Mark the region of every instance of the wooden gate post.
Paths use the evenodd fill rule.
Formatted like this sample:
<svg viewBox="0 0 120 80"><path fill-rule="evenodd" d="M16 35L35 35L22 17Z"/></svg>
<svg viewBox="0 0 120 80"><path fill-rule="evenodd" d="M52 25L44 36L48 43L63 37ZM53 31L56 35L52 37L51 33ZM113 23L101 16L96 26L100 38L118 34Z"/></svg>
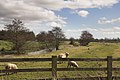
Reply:
<svg viewBox="0 0 120 80"><path fill-rule="evenodd" d="M107 80L112 80L112 56L107 56Z"/></svg>
<svg viewBox="0 0 120 80"><path fill-rule="evenodd" d="M57 56L52 56L52 80L57 80Z"/></svg>

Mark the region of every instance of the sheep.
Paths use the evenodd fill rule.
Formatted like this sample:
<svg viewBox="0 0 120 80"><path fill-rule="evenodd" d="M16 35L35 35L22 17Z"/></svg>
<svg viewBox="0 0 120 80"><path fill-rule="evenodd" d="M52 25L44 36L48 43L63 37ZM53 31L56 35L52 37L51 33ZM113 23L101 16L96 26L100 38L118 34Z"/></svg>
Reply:
<svg viewBox="0 0 120 80"><path fill-rule="evenodd" d="M64 58L68 58L69 54L70 53L66 52L61 54L60 54L56 57L58 57L58 59ZM60 63L62 63L61 61Z"/></svg>
<svg viewBox="0 0 120 80"><path fill-rule="evenodd" d="M66 58L70 55L69 54L68 52L66 52L64 53L60 54L59 53L58 58Z"/></svg>
<svg viewBox="0 0 120 80"><path fill-rule="evenodd" d="M74 61L68 61L68 64L67 69L69 67L73 67L74 69L74 67L78 68L80 66Z"/></svg>
<svg viewBox="0 0 120 80"><path fill-rule="evenodd" d="M17 65L12 63L9 63L5 65L5 69L7 70L11 70L18 69ZM12 73L16 73L18 72L14 72ZM5 73L8 74L10 73Z"/></svg>

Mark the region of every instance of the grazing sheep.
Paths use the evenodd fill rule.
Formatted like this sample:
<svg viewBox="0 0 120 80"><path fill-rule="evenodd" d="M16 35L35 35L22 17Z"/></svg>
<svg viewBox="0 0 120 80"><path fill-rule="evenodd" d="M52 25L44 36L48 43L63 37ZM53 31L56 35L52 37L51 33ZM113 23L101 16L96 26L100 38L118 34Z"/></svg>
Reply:
<svg viewBox="0 0 120 80"><path fill-rule="evenodd" d="M59 53L58 58L66 58L70 55L69 54L68 52L66 52L64 53L60 54Z"/></svg>
<svg viewBox="0 0 120 80"><path fill-rule="evenodd" d="M73 67L74 69L74 67L78 68L79 67L77 63L74 61L68 61L68 64L67 69L69 67Z"/></svg>
<svg viewBox="0 0 120 80"><path fill-rule="evenodd" d="M5 69L7 70L11 70L18 69L17 65L15 64L9 63L5 65ZM16 73L18 72L13 72ZM8 74L10 73L5 73Z"/></svg>
<svg viewBox="0 0 120 80"><path fill-rule="evenodd" d="M66 58L69 56L69 53L67 52L65 52Z"/></svg>
<svg viewBox="0 0 120 80"><path fill-rule="evenodd" d="M68 58L69 54L68 52L64 52L66 53L59 54L58 57L59 59L64 58ZM61 61L60 63L62 63Z"/></svg>

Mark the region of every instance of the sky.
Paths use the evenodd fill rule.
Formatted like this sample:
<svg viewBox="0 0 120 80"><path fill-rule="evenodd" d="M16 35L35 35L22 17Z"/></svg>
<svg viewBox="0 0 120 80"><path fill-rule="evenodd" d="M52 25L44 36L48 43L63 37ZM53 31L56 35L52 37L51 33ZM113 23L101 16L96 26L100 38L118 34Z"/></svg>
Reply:
<svg viewBox="0 0 120 80"><path fill-rule="evenodd" d="M26 27L32 31L36 34L37 34L41 31L47 31L52 30L53 27L60 27L63 31L67 39L72 37L77 39L80 38L81 32L85 30L89 31L93 36L95 38L100 38L98 39L105 38L120 38L120 0L0 0L0 30L4 29L5 26L3 25L10 24L13 19L19 19L23 21L25 27Z"/></svg>

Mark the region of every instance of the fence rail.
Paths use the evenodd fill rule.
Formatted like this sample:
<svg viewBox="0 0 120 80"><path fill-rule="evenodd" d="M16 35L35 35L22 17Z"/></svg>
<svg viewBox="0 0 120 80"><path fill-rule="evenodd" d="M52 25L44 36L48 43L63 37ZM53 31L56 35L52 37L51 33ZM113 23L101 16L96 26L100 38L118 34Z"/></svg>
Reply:
<svg viewBox="0 0 120 80"><path fill-rule="evenodd" d="M112 80L112 71L120 71L120 68L113 68L112 66L112 62L115 61L120 61L120 58L112 58L112 56L107 56L107 58L66 58L62 59L58 59L57 56L52 56L52 58L8 58L10 59L6 58L2 58L1 57L0 62L24 62L22 61L26 62L37 61L35 62L42 61L52 61L52 65L51 63L52 68L37 68L23 69L9 70L0 70L0 73L12 72L16 71L14 72L31 72L46 71L51 71L52 73L52 80L57 80L57 71L76 71L74 70L81 71L107 71L107 80ZM57 61L68 61L68 59L70 60L79 61L106 61L107 63L107 67L101 68L57 68Z"/></svg>

